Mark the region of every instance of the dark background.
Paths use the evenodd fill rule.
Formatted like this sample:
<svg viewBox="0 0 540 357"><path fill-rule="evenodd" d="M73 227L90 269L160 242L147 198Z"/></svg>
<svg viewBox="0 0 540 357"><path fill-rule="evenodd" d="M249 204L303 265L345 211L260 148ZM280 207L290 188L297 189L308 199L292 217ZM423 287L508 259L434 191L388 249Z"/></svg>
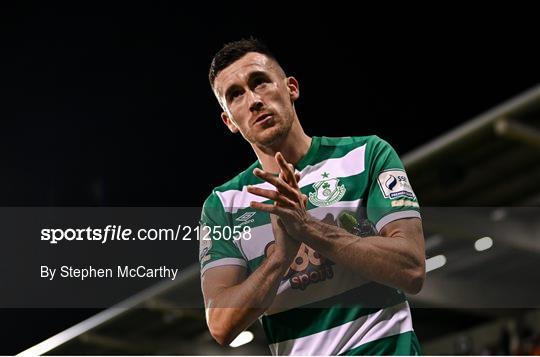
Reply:
<svg viewBox="0 0 540 357"><path fill-rule="evenodd" d="M484 9L460 8L393 7L389 4L377 9L363 5L291 3L251 3L183 5L179 2L136 4L89 3L34 5L19 2L11 7L2 5L0 21L0 88L2 127L0 131L0 205L10 206L200 206L213 187L232 177L256 159L240 136L231 135L219 119L220 110L210 90L206 74L213 54L226 42L251 35L259 37L271 47L288 73L300 81L301 97L296 106L308 135L342 136L376 134L389 141L401 155L538 83L538 33L531 9L519 8ZM98 310L48 309L2 309L1 354L17 353L93 314Z"/></svg>

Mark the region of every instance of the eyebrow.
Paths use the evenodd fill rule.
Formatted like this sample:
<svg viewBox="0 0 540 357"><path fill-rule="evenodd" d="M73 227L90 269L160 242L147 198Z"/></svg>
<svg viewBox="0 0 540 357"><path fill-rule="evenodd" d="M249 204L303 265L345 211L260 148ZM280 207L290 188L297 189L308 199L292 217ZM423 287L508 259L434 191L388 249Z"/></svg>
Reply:
<svg viewBox="0 0 540 357"><path fill-rule="evenodd" d="M264 71L258 70L257 70L250 72L248 75L248 83L254 78L263 75L267 77L268 77L268 73ZM224 95L226 100L227 100L232 92L240 87L237 84L233 84L227 88Z"/></svg>

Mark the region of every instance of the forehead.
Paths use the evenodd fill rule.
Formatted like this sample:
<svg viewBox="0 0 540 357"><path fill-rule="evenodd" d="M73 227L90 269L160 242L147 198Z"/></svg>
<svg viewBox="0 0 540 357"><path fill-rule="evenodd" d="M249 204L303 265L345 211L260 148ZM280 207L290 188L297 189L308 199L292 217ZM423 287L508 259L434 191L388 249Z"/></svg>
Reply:
<svg viewBox="0 0 540 357"><path fill-rule="evenodd" d="M226 89L232 85L238 82L246 81L250 73L257 71L270 72L277 70L276 65L272 60L263 54L251 52L245 55L221 71L217 76L215 80L215 87L219 94L223 94Z"/></svg>

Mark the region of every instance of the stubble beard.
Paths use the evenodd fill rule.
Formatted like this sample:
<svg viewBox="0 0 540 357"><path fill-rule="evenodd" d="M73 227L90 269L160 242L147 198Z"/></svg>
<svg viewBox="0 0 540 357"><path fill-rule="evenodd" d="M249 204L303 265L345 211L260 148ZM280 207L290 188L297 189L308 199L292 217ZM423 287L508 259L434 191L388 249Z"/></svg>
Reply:
<svg viewBox="0 0 540 357"><path fill-rule="evenodd" d="M292 118L288 118L288 120L282 121L277 123L273 126L264 130L262 133L259 133L258 138L252 137L252 143L259 146L267 148L276 148L280 147L282 143L287 137L292 127L293 122Z"/></svg>

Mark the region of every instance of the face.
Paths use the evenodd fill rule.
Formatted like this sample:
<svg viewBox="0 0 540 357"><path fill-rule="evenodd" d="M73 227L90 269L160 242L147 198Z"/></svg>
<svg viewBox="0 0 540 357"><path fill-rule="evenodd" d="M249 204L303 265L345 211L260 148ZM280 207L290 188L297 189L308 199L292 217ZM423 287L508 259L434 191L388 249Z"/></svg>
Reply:
<svg viewBox="0 0 540 357"><path fill-rule="evenodd" d="M247 141L258 146L270 146L281 139L285 138L291 127L295 117L293 102L299 97L298 84L294 77L286 77L276 62L262 54L250 52L221 71L216 78L214 84L215 94L224 110L221 116L223 121L233 133L240 132Z"/></svg>

